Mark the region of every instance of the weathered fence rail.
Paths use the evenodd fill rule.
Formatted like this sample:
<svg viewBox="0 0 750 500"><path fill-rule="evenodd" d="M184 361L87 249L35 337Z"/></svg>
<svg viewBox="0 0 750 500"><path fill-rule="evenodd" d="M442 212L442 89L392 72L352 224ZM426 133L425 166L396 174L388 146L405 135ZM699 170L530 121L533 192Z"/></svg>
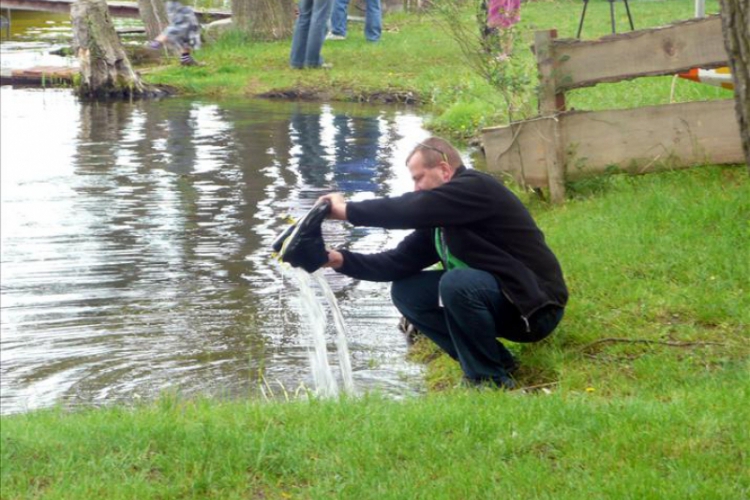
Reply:
<svg viewBox="0 0 750 500"><path fill-rule="evenodd" d="M744 159L733 100L671 104L610 111L565 111L565 90L648 76L669 75L696 67L710 68L727 65L719 15L664 27L630 32L592 41L558 40L554 31L536 32L535 48L540 79L539 117L532 119L483 130L482 137L488 168L492 171L510 173L522 184L538 188L548 187L552 201L560 202L564 200L565 181L601 173L612 167L634 173L646 173L662 168L683 168L704 164L742 163Z"/></svg>

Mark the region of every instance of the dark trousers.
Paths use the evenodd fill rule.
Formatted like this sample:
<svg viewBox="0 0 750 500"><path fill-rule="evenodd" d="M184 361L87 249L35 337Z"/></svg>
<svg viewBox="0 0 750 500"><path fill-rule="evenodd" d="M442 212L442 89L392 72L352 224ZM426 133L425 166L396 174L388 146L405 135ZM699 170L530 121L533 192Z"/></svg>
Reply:
<svg viewBox="0 0 750 500"><path fill-rule="evenodd" d="M493 382L500 386L513 387L512 381L507 374L515 365L512 355L498 339L503 338L516 342L536 342L548 336L562 319L563 308L549 308L533 316L528 327L517 309L503 294L495 278L487 272L471 269L457 269L450 271L426 271L393 283L391 293L394 304L407 320L460 364L467 380L478 382Z"/></svg>

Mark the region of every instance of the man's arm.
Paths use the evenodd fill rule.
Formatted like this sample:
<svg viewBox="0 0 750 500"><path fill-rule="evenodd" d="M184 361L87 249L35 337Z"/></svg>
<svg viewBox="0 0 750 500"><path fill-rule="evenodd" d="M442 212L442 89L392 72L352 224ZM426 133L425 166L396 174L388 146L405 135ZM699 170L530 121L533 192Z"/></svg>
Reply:
<svg viewBox="0 0 750 500"><path fill-rule="evenodd" d="M485 179L472 174L460 176L441 186L431 190L406 193L395 197L379 198L347 203L341 193L335 193L323 196L318 200L328 200L332 205L331 219L348 221L355 225L361 226L380 227L388 229L416 229L446 226L454 226L477 223L488 216L488 211L495 210L499 202L497 190L488 189Z"/></svg>
<svg viewBox="0 0 750 500"><path fill-rule="evenodd" d="M373 254L362 254L345 250L328 250L328 262L325 266L330 267L342 274L358 279L370 281L386 282L405 278L418 272L438 262L439 258L435 249L431 230L417 230L410 234L393 249Z"/></svg>

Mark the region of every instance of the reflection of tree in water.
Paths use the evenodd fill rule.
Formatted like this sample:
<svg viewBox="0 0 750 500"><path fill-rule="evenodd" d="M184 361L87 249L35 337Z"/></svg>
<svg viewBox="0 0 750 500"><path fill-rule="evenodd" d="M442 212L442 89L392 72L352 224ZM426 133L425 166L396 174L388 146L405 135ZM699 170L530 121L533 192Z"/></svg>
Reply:
<svg viewBox="0 0 750 500"><path fill-rule="evenodd" d="M120 145L133 118L134 107L123 102L101 103L82 103L80 108L81 120L77 153L74 159L81 182L77 188L79 194L78 203L92 217L90 231L98 236L100 242L104 243L106 249L117 249L138 244L138 236L127 230L133 218L144 215L145 207L133 203L132 196L139 192L149 192L148 186L143 186L132 174L138 170L136 165L130 162L125 152L120 150ZM108 266L109 276L116 276L120 287L127 288L137 279L141 269L136 260L115 258L101 264ZM119 161L122 165L116 168Z"/></svg>
<svg viewBox="0 0 750 500"><path fill-rule="evenodd" d="M105 329L112 331L108 341L123 359L113 356L106 364L134 365L127 369L132 379L168 379L171 372L153 373L159 366L188 368L213 373L213 377L190 377L190 384L210 384L227 377L233 378L232 385L236 386L237 371L246 372L248 368L245 356L248 328L252 329L257 303L246 299L247 290L240 278L247 227L247 203L244 165L239 164L230 125L219 108L179 100L152 103L83 105L76 171L81 175L78 205L89 213L89 231L97 236L98 249L93 251L104 267L95 272L103 276L98 285L108 289L108 308L97 310ZM131 358L139 358L146 349L149 363L135 362ZM255 176L254 188L259 188L264 178Z"/></svg>

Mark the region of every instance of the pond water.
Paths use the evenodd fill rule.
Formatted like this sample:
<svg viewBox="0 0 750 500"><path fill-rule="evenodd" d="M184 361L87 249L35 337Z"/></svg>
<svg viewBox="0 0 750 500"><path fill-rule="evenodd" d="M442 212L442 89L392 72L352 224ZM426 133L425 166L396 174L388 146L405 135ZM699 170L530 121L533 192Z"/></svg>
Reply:
<svg viewBox="0 0 750 500"><path fill-rule="evenodd" d="M299 315L298 293L270 252L270 244L287 223L287 216L301 217L323 192L344 191L352 199L399 194L413 188L404 161L412 146L429 135L420 116L408 109L244 100L214 102L179 98L133 103L81 103L67 90L32 90L0 87L1 242L0 285L0 411L11 413L57 404L90 405L154 398L164 390L221 397L254 397L262 384L285 396L312 384L308 356L311 342ZM358 282L326 270L326 275L345 318L355 383L359 391L378 390L399 398L422 390L421 367L406 360L407 343L397 328L399 316L389 299L389 284ZM405 232L355 227L327 220L323 229L327 244L369 253L394 246Z"/></svg>
<svg viewBox="0 0 750 500"><path fill-rule="evenodd" d="M77 64L74 58L55 55L52 52L69 47L72 40L71 22L69 15L61 14L20 11L3 11L1 13L5 19L10 19L9 30L7 27L0 30L0 64L1 68L24 69L35 66L73 66Z"/></svg>
<svg viewBox="0 0 750 500"><path fill-rule="evenodd" d="M2 9L0 13L5 20L9 20L9 25L0 29L0 67L16 70L39 66L66 67L76 67L78 63L74 57L58 55L60 51L68 51L71 46L73 38L71 20L69 14ZM142 23L135 19L112 18L116 29L125 29L142 27ZM121 40L126 44L143 44L145 39L143 34L121 34Z"/></svg>

